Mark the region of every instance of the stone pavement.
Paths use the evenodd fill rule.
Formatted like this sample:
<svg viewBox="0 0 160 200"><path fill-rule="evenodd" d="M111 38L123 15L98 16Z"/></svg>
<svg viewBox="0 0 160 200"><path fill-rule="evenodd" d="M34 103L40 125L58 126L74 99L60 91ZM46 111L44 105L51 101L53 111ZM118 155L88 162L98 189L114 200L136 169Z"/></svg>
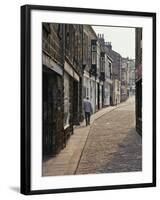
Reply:
<svg viewBox="0 0 160 200"><path fill-rule="evenodd" d="M60 153L54 157L48 160L43 162L43 166L42 170L43 176L69 175L76 174L106 172L110 172L116 163L116 159L120 157L115 153L117 153L116 142L118 142L118 146L119 153L123 152L123 139L127 140L128 130L122 125L120 123L116 129L115 122L120 120L120 119L124 118L123 115L126 115L124 122L130 127L130 123L134 120L129 121L125 121L129 119L129 115L124 114L127 112L127 105L133 105L134 104L133 100L128 100L128 101L117 106L104 108L91 116L91 125L86 127L84 122L78 127L74 127L74 134L70 138L68 142L66 147ZM108 118L112 118L112 127L109 128L107 123L109 123ZM139 159L141 162L141 151L137 152L136 146L134 151L139 155ZM128 137L128 140L134 142L137 138L137 132L136 134L136 138ZM135 107L129 106L129 111L133 107L131 112L133 116L134 108ZM139 148L140 150L141 145L140 139L138 139ZM121 165L118 169L123 168L123 159ZM110 149L106 148L110 143ZM115 159L110 159L112 154L114 158ZM136 165L140 167L137 169L141 168L141 164ZM102 165L98 164L99 163L102 163L103 159L104 161ZM100 145L103 149L98 149ZM114 136L112 130L114 127ZM119 112L122 108L123 112ZM108 122L104 122L105 118ZM110 136L106 136L110 132ZM118 113L115 111L119 109ZM111 138L112 134L112 141L109 137ZM126 153L120 153L124 155ZM127 134L122 134L122 132ZM117 173L116 167L114 167L116 170ZM115 116L115 120L113 119ZM119 149L121 146L121 150ZM104 149L104 151L101 150ZM129 152L132 153L132 151ZM105 153L108 152L108 154ZM127 169L127 167L124 168ZM127 130L123 131L122 130Z"/></svg>

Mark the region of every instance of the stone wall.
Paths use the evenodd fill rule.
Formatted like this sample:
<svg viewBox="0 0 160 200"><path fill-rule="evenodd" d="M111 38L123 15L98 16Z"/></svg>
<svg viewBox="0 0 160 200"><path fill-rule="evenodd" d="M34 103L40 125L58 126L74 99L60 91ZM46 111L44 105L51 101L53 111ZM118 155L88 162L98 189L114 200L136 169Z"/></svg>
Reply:
<svg viewBox="0 0 160 200"><path fill-rule="evenodd" d="M83 26L81 25L64 24L48 23L42 23L42 43L43 77L46 77L43 80L43 99L46 99L43 102L43 152L44 157L54 155L60 151L66 144L67 140L73 132L73 128L74 124L79 124L79 121L83 119L82 116L82 72L83 36ZM69 111L69 122L68 126L64 129L64 73L67 73L69 78L69 95L68 99ZM65 65L68 66L66 70Z"/></svg>

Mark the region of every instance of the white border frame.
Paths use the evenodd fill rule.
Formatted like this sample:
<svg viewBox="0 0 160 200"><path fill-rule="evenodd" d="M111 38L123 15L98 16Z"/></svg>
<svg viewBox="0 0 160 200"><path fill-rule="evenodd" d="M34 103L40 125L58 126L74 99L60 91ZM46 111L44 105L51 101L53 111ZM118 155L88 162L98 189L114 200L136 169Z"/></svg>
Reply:
<svg viewBox="0 0 160 200"><path fill-rule="evenodd" d="M151 76L153 68L151 67L153 62L152 51L153 53L152 44L152 17L128 16L104 14L81 13L71 12L53 11L31 10L31 84L31 148L31 190L44 190L51 189L81 187L104 186L132 184L152 183L152 148L153 150L152 133L153 128L152 119L152 98L152 76ZM142 158L143 168L142 172L137 172L106 174L83 175L47 177L43 177L41 172L42 168L42 122L42 41L41 34L42 22L72 23L79 24L101 25L143 27L143 52L142 56L143 60L142 68L143 80L143 103L142 101L143 108L142 112L143 118L143 160Z"/></svg>

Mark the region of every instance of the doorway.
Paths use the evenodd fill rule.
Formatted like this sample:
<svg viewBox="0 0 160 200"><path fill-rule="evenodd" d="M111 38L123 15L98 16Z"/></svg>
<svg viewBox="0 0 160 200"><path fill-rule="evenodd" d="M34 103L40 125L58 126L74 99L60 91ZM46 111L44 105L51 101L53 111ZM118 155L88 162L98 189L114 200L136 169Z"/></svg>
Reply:
<svg viewBox="0 0 160 200"><path fill-rule="evenodd" d="M42 138L43 144L43 159L47 157L54 156L60 150L62 145L63 145L63 115L62 108L63 110L62 97L62 77L57 74L51 70L46 69L48 70L44 71L43 72L43 134Z"/></svg>

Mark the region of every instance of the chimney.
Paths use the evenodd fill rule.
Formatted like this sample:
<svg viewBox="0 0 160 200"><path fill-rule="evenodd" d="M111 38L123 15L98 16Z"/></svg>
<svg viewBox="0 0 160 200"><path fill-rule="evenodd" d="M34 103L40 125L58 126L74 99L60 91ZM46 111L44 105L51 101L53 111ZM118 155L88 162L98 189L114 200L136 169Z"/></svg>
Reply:
<svg viewBox="0 0 160 200"><path fill-rule="evenodd" d="M112 50L112 47L111 42L106 42L105 45L108 49Z"/></svg>

